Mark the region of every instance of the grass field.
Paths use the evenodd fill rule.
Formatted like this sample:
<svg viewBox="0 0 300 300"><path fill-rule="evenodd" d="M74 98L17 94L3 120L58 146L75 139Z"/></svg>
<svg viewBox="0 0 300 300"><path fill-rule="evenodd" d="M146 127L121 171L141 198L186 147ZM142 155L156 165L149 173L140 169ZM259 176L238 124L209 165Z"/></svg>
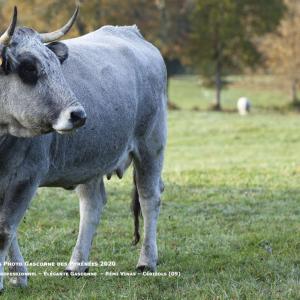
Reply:
<svg viewBox="0 0 300 300"><path fill-rule="evenodd" d="M261 75L249 76L233 76L226 78L230 85L224 88L222 94L222 107L227 110L232 110L236 108L236 102L239 97L244 96L248 97L253 105L254 111L268 111L273 110L282 112L287 110L289 106L290 91L288 83L280 77ZM206 110L210 107L215 96L215 92L213 89L203 88L200 84L199 78L195 76L178 76L171 79L170 88L170 99L179 106L185 109L190 109L197 108L201 110Z"/></svg>
<svg viewBox="0 0 300 300"><path fill-rule="evenodd" d="M95 278L48 278L40 276L29 278L29 288L22 290L13 290L7 282L3 299L300 299L300 115L293 113L280 114L273 110L267 113L264 108L284 106L286 99L279 100L283 91L260 88L254 89L245 78L225 92L225 107L234 107L234 100L240 95L250 95L255 108L252 115L241 117L233 113L196 112L188 110L196 105L204 109L213 93L198 86L195 77L174 79L171 83L171 99L185 109L169 113L169 135L164 176L166 186L159 223L158 240L160 259L158 272L181 271L181 277L115 277L99 276ZM74 193L56 189L41 189L34 200L20 229L20 244L26 261L68 261L76 240L79 217L77 200ZM91 268L91 271L133 271L137 261L140 245L134 247L130 245L132 237L132 221L129 208L131 184L131 177L129 172L123 181L115 179L107 183L108 201L91 253L91 261L116 261L116 267ZM47 271L62 271L60 267L42 268ZM30 267L30 271L40 272L40 268Z"/></svg>

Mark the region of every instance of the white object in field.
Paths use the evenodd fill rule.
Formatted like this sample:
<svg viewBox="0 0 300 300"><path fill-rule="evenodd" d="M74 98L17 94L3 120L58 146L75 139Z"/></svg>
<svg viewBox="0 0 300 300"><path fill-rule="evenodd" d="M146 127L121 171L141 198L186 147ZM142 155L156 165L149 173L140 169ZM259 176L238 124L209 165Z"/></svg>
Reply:
<svg viewBox="0 0 300 300"><path fill-rule="evenodd" d="M245 115L249 113L250 112L251 104L250 100L248 98L244 97L240 97L237 102L237 108L240 115Z"/></svg>

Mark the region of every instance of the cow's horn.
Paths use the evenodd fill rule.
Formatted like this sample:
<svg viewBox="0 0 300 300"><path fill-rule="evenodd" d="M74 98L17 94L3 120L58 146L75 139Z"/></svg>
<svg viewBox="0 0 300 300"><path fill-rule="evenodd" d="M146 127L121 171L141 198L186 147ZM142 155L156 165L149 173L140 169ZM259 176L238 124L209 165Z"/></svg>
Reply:
<svg viewBox="0 0 300 300"><path fill-rule="evenodd" d="M59 39L69 32L73 25L74 24L79 12L79 6L77 6L75 11L73 15L69 21L68 20L67 24L58 30L50 33L44 33L40 34L41 39L43 43L49 43L55 41Z"/></svg>
<svg viewBox="0 0 300 300"><path fill-rule="evenodd" d="M8 46L12 38L16 27L17 21L17 7L15 6L14 8L13 15L11 23L5 32L1 35L0 40L0 44L5 45L3 46Z"/></svg>

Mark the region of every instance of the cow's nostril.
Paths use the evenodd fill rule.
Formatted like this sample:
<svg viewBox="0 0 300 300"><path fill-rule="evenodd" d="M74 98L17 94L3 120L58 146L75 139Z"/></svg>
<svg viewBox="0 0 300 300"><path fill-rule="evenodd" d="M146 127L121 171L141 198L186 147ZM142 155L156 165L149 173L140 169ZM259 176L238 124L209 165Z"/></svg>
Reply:
<svg viewBox="0 0 300 300"><path fill-rule="evenodd" d="M71 111L70 116L70 120L74 126L75 127L79 127L84 125L86 120L86 115L84 111L80 109L80 110Z"/></svg>

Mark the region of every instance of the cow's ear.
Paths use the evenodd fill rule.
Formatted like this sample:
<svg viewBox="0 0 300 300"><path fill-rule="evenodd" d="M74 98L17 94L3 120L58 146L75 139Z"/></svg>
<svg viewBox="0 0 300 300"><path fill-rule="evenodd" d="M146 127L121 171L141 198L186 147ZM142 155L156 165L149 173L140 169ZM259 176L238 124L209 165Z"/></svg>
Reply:
<svg viewBox="0 0 300 300"><path fill-rule="evenodd" d="M47 46L51 51L55 53L59 60L60 60L61 64L68 58L68 47L64 44L60 42L53 42L47 45Z"/></svg>

